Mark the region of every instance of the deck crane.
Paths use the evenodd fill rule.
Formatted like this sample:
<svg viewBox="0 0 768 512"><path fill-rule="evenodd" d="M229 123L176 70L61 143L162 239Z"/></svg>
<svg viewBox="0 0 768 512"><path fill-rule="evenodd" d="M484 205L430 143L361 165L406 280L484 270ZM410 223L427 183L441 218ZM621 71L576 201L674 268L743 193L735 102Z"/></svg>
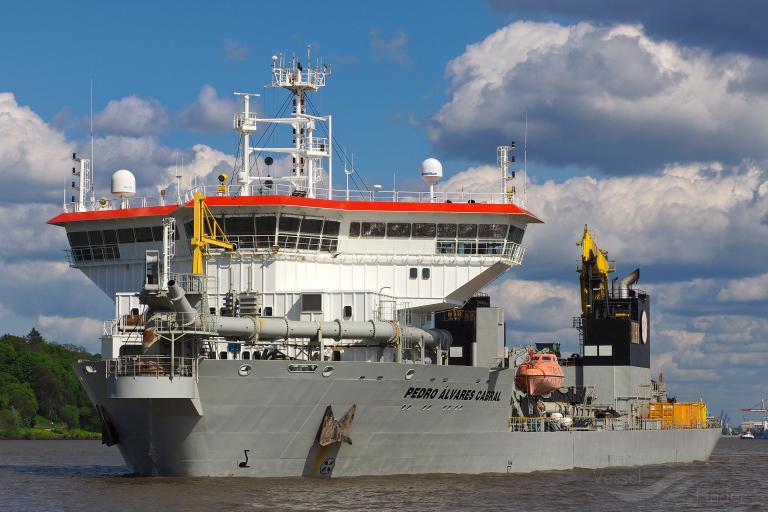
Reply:
<svg viewBox="0 0 768 512"><path fill-rule="evenodd" d="M608 276L613 270L607 257L607 252L602 250L598 247L590 233L587 225L585 223L582 238L579 244L582 248L582 264L578 271L580 274L580 284L582 311L585 316L589 316L589 311L595 299L607 299L609 294Z"/></svg>
<svg viewBox="0 0 768 512"><path fill-rule="evenodd" d="M203 250L211 246L219 247L229 251L235 250L235 245L229 241L226 235L221 227L206 204L204 194L195 191L193 203L193 235L191 242L193 249L192 274L197 275L201 275L205 273L205 269L203 257Z"/></svg>

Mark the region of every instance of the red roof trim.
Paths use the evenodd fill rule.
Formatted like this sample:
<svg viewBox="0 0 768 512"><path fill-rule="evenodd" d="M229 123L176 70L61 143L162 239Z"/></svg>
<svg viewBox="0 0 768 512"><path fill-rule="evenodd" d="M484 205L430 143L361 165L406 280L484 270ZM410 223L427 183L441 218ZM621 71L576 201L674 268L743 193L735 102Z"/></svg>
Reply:
<svg viewBox="0 0 768 512"><path fill-rule="evenodd" d="M502 214L527 216L529 222L542 223L537 216L513 204L471 203L440 203L365 201L343 201L275 195L277 196L246 196L242 197L220 196L207 196L206 203L210 206L292 206L351 211L414 212ZM107 210L61 214L48 221L49 224L62 224L70 222L112 219L134 217L168 215L180 207L178 205L116 210ZM192 206L190 202L182 206Z"/></svg>

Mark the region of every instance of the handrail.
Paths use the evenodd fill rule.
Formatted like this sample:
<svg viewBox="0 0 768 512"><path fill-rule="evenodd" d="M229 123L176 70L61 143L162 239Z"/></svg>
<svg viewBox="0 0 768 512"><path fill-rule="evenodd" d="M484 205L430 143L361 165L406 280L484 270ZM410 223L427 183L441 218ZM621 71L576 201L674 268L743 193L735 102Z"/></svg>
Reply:
<svg viewBox="0 0 768 512"><path fill-rule="evenodd" d="M162 356L151 356L143 355L141 356L122 356L107 361L107 377L153 377L157 378L164 377L193 377L196 372L197 361L195 358Z"/></svg>
<svg viewBox="0 0 768 512"><path fill-rule="evenodd" d="M428 191L330 189L316 186L316 198L340 201L373 202L457 203L498 204L513 204L525 209L525 201L520 196L495 192L455 191L436 191L432 194ZM143 208L147 207L183 205L192 200L194 192L200 192L208 196L222 195L221 185L198 185L179 194L177 199L170 190L158 196L150 197L134 197L123 200L115 198L104 198L87 202L85 211L114 210L125 208ZM260 176L249 187L248 196L297 196L304 197L302 190L306 190L306 177L276 177ZM224 195L239 196L242 187L233 185L224 187ZM70 213L81 211L77 203L63 203L63 212ZM321 137L313 140L312 149L321 148L327 141Z"/></svg>

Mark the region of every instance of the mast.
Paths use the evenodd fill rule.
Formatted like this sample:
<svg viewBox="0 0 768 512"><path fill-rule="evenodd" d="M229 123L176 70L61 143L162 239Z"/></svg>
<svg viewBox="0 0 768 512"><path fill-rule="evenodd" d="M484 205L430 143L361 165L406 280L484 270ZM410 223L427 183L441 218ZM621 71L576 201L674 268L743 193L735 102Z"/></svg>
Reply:
<svg viewBox="0 0 768 512"><path fill-rule="evenodd" d="M318 183L324 181L323 159L328 159L327 197L332 198L332 116L315 116L308 113L307 93L316 91L325 86L327 77L330 73L329 66L317 63L312 67L310 49L308 46L306 66L294 56L287 63L283 55L272 57L272 78L271 87L285 89L291 92L293 106L291 118L260 118L250 111L249 98L252 94L237 93L243 97L244 107L243 113L235 115L234 128L243 136L243 150L242 167L237 177L241 195L248 195L248 185L254 181L262 181L267 179L278 182L287 182L291 195L313 197L318 197ZM291 171L289 177L272 177L250 176L250 157L251 152L283 153L291 155ZM292 128L292 138L290 147L250 147L250 133L255 132L259 123L285 124ZM325 123L327 127L328 137L317 137L315 133L319 123Z"/></svg>

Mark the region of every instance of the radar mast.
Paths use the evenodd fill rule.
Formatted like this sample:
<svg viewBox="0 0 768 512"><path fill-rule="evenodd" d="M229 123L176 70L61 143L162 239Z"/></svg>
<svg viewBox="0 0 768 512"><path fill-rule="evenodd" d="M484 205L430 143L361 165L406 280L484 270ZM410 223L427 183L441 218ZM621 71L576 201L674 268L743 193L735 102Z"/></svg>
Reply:
<svg viewBox="0 0 768 512"><path fill-rule="evenodd" d="M327 188L327 198L332 199L332 116L315 116L307 113L307 93L317 91L326 85L326 80L331 68L317 60L313 67L311 61L310 47L307 47L307 59L304 66L295 55L287 61L283 54L272 56L272 76L271 87L285 89L291 92L293 108L291 117L283 118L260 118L250 110L249 98L254 94L237 93L243 97L244 111L234 117L234 128L242 135L243 145L241 168L237 174L237 183L239 187L239 195L251 195L251 182L260 181L259 193L263 193L276 183L288 185L290 195L315 198L321 196L318 184L324 181ZM290 176L279 177L250 175L250 155L254 152L281 153L292 155ZM288 147L250 147L250 134L256 131L259 123L272 123L292 126L292 145ZM320 123L326 123L328 137L316 137L315 132ZM328 161L327 180L323 164L324 158Z"/></svg>

